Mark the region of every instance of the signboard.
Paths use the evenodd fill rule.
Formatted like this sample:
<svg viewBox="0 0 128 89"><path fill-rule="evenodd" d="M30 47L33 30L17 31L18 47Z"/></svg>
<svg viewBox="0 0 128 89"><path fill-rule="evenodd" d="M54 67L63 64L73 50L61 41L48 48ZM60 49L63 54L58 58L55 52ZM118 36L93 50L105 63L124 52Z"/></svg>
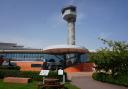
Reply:
<svg viewBox="0 0 128 89"><path fill-rule="evenodd" d="M61 69L58 70L58 75L63 75L63 70Z"/></svg>
<svg viewBox="0 0 128 89"><path fill-rule="evenodd" d="M39 75L47 76L49 72L49 70L41 70L40 74Z"/></svg>

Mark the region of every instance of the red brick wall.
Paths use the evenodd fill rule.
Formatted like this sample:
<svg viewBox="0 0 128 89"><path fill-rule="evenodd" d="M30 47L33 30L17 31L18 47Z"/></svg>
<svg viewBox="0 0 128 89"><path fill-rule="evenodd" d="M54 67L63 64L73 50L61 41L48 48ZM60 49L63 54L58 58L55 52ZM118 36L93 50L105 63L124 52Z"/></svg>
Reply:
<svg viewBox="0 0 128 89"><path fill-rule="evenodd" d="M93 70L94 63L83 63L79 64L69 67L65 69L65 72L92 72Z"/></svg>
<svg viewBox="0 0 128 89"><path fill-rule="evenodd" d="M80 64L78 64L67 68L63 71L70 73L71 72L92 72L93 71L92 67L93 69L94 63L82 63ZM31 67L31 64L43 64L43 62L35 61L29 61L31 62L27 61L28 62L24 61L22 62L18 61L14 63L18 64L17 65L21 67L21 71L40 71L41 69L41 67Z"/></svg>
<svg viewBox="0 0 128 89"><path fill-rule="evenodd" d="M43 62L39 61L25 61L19 62L21 61L17 61L14 63L18 64L16 65L21 67L21 71L40 71L41 69L41 67L31 67L31 64L43 64Z"/></svg>

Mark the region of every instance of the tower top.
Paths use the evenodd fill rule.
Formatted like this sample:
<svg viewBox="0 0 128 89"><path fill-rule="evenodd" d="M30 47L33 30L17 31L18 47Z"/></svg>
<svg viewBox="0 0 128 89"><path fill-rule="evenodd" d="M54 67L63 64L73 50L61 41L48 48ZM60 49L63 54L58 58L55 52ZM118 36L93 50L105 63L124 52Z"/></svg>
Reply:
<svg viewBox="0 0 128 89"><path fill-rule="evenodd" d="M67 21L68 22L75 22L76 20L76 6L72 5L67 5L69 6L64 6L66 7L62 8L61 12L62 12L63 19Z"/></svg>
<svg viewBox="0 0 128 89"><path fill-rule="evenodd" d="M64 11L65 13L65 10L69 10L69 9L73 11L76 11L76 6L72 5L68 5L64 7L64 9L63 7L61 11L63 15Z"/></svg>

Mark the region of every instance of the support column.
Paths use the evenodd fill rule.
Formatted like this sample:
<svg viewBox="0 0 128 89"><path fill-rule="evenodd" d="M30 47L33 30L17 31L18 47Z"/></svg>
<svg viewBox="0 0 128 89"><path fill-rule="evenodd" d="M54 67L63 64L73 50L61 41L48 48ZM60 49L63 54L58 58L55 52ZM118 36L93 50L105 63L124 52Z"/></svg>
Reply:
<svg viewBox="0 0 128 89"><path fill-rule="evenodd" d="M75 22L68 22L68 44L71 45L75 45Z"/></svg>

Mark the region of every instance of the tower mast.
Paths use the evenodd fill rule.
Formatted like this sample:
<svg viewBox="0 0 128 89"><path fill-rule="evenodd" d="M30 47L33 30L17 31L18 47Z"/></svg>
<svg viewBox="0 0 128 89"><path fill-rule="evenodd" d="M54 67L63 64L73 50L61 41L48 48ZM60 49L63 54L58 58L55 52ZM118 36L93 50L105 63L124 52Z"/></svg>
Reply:
<svg viewBox="0 0 128 89"><path fill-rule="evenodd" d="M68 42L67 40L68 45L75 45L75 29L76 15L76 7L72 5L68 5L70 6L67 6L62 9L62 13L63 19L67 21L68 25Z"/></svg>

